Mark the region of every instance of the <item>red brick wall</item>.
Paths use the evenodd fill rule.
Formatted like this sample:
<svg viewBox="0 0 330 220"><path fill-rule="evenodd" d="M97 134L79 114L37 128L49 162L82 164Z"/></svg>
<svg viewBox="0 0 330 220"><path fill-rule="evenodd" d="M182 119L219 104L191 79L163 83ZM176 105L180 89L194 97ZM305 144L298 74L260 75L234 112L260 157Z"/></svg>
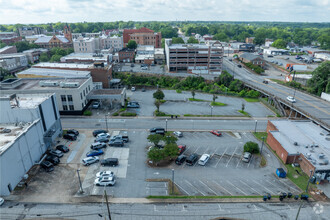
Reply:
<svg viewBox="0 0 330 220"><path fill-rule="evenodd" d="M270 130L273 131L278 131L277 127L273 124L272 125L271 121L268 120L266 131L269 132Z"/></svg>
<svg viewBox="0 0 330 220"><path fill-rule="evenodd" d="M267 141L267 143L275 152L281 159L285 164L287 163L287 159L288 155L287 151L283 148L279 142L273 137L272 133L268 132Z"/></svg>
<svg viewBox="0 0 330 220"><path fill-rule="evenodd" d="M309 176L310 174L310 170L312 170L314 174L315 170L315 167L301 154L300 155L301 160L299 160L299 163L302 170Z"/></svg>

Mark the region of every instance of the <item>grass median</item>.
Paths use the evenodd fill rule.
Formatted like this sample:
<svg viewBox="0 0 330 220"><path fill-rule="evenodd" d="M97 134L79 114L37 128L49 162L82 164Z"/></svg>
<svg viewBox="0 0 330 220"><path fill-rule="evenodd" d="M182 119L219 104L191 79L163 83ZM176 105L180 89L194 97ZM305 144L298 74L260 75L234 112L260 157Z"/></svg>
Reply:
<svg viewBox="0 0 330 220"><path fill-rule="evenodd" d="M237 199L246 198L244 199L253 198L261 198L265 197L262 195L240 196L204 196L174 196L168 195L170 196L149 196L145 198L150 199L228 199L226 198L233 199ZM279 198L278 194L271 197L274 198Z"/></svg>

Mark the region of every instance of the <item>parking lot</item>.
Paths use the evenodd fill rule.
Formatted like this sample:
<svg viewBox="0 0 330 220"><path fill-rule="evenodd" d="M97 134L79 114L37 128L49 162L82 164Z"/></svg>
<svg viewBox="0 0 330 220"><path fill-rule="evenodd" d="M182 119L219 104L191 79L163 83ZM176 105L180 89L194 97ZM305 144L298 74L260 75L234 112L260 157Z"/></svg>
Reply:
<svg viewBox="0 0 330 220"><path fill-rule="evenodd" d="M157 65L151 66L149 65L147 70L145 70L141 68L141 64L134 63L134 65L135 66L131 67L131 63L122 63L124 64L120 64L119 71L126 72L132 72L147 73L164 74L165 74L166 70L161 65Z"/></svg>
<svg viewBox="0 0 330 220"><path fill-rule="evenodd" d="M160 111L167 113L165 114L182 115L186 114L199 115L211 115L234 116L244 116L237 111L241 109L243 102L245 106L245 111L249 113L253 117L261 117L274 116L274 113L259 102L248 102L241 98L221 96L217 96L216 102L221 102L227 104L226 106L213 106L213 108L210 107L210 103L212 100L213 95L209 94L200 93L196 93L195 98L210 101L208 102L195 102L187 101L192 97L190 92L181 91L183 93L178 93L173 90L163 90L165 97L166 102L160 106ZM133 111L142 116L152 116L156 109L152 95L156 90L148 90L144 92L138 90L134 92L129 92L128 95L132 101L138 101L140 105L140 109L131 109L128 111Z"/></svg>
<svg viewBox="0 0 330 220"><path fill-rule="evenodd" d="M179 166L172 162L168 167L152 168L147 165L147 149L150 144L146 139L149 134L148 130L128 130L130 141L121 148L109 147L104 149L105 153L99 158L117 157L120 164L116 167L102 167L99 162L86 167L82 165L81 160L86 157L86 153L90 150L90 145L94 140L91 130L79 130L80 134L77 141L68 142L61 139L60 144L65 144L70 148L70 152L65 154L61 159L61 163L55 167L53 172L47 173L42 169L36 171L28 186L25 190L14 192L20 195L24 195L24 198L42 198L50 202L60 198L64 201L67 197L80 196L77 169L80 169L80 173L84 195L102 196L105 189L108 195L118 198L139 198L151 195L169 195L168 183L159 181L161 179L171 179L173 168L175 175L174 183L183 195L261 195L268 193L275 195L281 192L291 192L295 194L301 191L287 179L278 179L275 174L276 169L281 165L265 147L268 163L266 167L260 168L260 157L253 156L249 163L242 162L243 145L248 141L257 141L252 134L242 132L238 133L225 132L219 137L207 132L183 132L183 137L178 140L178 144L185 144L187 148L184 154L188 155L195 153L200 156L205 153L210 154L211 158L205 166L198 165L188 166L184 164ZM115 186L109 187L94 186L95 173L106 170L112 170L118 178Z"/></svg>

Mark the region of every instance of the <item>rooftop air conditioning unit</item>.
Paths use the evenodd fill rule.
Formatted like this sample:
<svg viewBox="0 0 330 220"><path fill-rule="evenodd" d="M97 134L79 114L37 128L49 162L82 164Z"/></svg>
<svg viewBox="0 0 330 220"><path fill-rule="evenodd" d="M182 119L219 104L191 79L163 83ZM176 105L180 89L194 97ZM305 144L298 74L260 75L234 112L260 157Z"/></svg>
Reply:
<svg viewBox="0 0 330 220"><path fill-rule="evenodd" d="M80 83L78 82L60 82L60 87L65 88L76 88L80 86Z"/></svg>
<svg viewBox="0 0 330 220"><path fill-rule="evenodd" d="M39 84L39 86L44 87L55 87L59 86L59 83L56 81L40 81Z"/></svg>
<svg viewBox="0 0 330 220"><path fill-rule="evenodd" d="M311 159L311 154L310 153L306 153L306 157L307 159Z"/></svg>
<svg viewBox="0 0 330 220"><path fill-rule="evenodd" d="M318 155L319 159L322 159L326 156L322 153L321 153Z"/></svg>

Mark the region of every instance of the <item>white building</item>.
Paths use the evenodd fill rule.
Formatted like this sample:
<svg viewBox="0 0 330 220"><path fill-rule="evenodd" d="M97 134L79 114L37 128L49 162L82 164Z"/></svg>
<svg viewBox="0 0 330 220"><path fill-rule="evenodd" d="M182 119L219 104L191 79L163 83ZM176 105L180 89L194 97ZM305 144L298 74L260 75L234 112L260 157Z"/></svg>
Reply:
<svg viewBox="0 0 330 220"><path fill-rule="evenodd" d="M99 43L99 39L92 38L88 38L78 37L78 38L73 40L73 45L75 54L76 53L94 53L98 51L99 51L99 46L98 48Z"/></svg>
<svg viewBox="0 0 330 220"><path fill-rule="evenodd" d="M0 97L0 108L1 108L0 123L0 195L9 195L10 193L23 178L30 168L41 160L42 156L51 145L54 144L55 138L62 134L62 129L59 114L55 100L55 94L14 94Z"/></svg>
<svg viewBox="0 0 330 220"><path fill-rule="evenodd" d="M12 54L1 54L0 57L0 67L1 67L11 72L14 72L23 69L28 66L28 59L26 55L22 53L16 53Z"/></svg>
<svg viewBox="0 0 330 220"><path fill-rule="evenodd" d="M111 49L112 52L117 52L123 48L123 37L113 36L111 37L103 35L99 38L100 40L100 48L101 50L106 49Z"/></svg>
<svg viewBox="0 0 330 220"><path fill-rule="evenodd" d="M330 59L330 53L316 53L315 52L314 57L320 59L327 61L329 61Z"/></svg>
<svg viewBox="0 0 330 220"><path fill-rule="evenodd" d="M0 88L1 94L14 94L12 93L21 94L39 94L52 92L56 94L56 99L57 105L61 114L82 114L87 107L88 101L87 95L88 96L93 88L93 84L91 76L88 77L66 78L55 77L53 78L33 78L11 79L0 82ZM65 70L68 73L77 71L71 70ZM63 72L64 70L59 70Z"/></svg>

